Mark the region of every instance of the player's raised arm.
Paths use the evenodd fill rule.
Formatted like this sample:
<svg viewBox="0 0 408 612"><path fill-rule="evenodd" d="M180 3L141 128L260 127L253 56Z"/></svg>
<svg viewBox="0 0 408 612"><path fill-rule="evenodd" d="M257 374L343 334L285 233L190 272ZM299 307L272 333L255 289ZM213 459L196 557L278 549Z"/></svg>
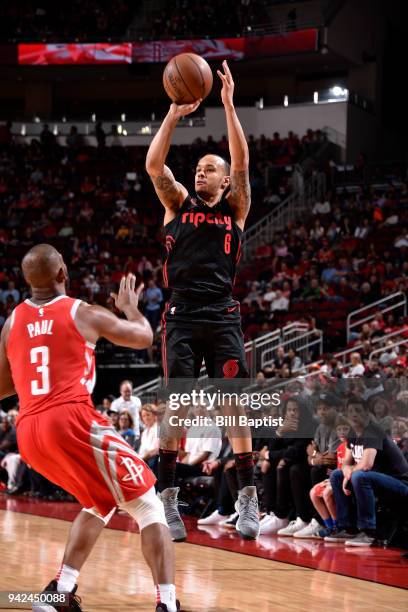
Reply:
<svg viewBox="0 0 408 612"><path fill-rule="evenodd" d="M231 171L230 184L231 192L229 198L229 202L235 213L235 220L242 230L250 208L251 200L249 177L249 151L247 143L242 127L235 110L233 98L234 88L234 82L229 68L225 60L223 64L224 73L218 70L217 72L222 82L221 98L225 109L227 123L229 146L231 161Z"/></svg>
<svg viewBox="0 0 408 612"><path fill-rule="evenodd" d="M78 330L88 340L94 343L102 336L114 344L135 349L144 349L151 346L153 339L153 333L149 322L138 309L138 300L144 285L140 285L135 291L136 276L131 274L122 278L118 294L111 294L115 301L116 307L126 315L127 320L118 318L111 312L103 307L84 304L79 308L75 319Z"/></svg>
<svg viewBox="0 0 408 612"><path fill-rule="evenodd" d="M11 373L9 362L7 357L6 348L7 338L11 319L9 318L3 327L0 339L0 400L15 394L14 384Z"/></svg>
<svg viewBox="0 0 408 612"><path fill-rule="evenodd" d="M185 187L176 181L171 171L165 164L171 142L172 135L180 118L195 111L200 104L200 100L194 103L183 105L171 104L170 108L158 131L151 142L146 159L146 169L154 185L157 194L161 202L170 213L175 213L181 206L188 193ZM169 219L165 219L165 223L171 220L171 214Z"/></svg>

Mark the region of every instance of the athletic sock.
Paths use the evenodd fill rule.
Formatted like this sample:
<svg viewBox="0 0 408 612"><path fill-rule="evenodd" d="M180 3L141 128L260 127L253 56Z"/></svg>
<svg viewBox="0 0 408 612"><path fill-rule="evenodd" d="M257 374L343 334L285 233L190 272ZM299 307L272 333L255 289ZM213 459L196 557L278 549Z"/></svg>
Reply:
<svg viewBox="0 0 408 612"><path fill-rule="evenodd" d="M328 529L332 530L334 527L333 519L330 517L327 519L323 520L324 524Z"/></svg>
<svg viewBox="0 0 408 612"><path fill-rule="evenodd" d="M333 527L333 529L338 529L338 526L337 519L333 519L332 517Z"/></svg>
<svg viewBox="0 0 408 612"><path fill-rule="evenodd" d="M158 486L159 492L162 492L164 489L174 487L176 468L176 462L178 454L178 450L174 451L170 450L160 449L159 453L158 476Z"/></svg>
<svg viewBox="0 0 408 612"><path fill-rule="evenodd" d="M58 592L71 592L76 584L77 579L79 575L79 571L67 565L63 564L60 569L56 577L57 581L57 588Z"/></svg>
<svg viewBox="0 0 408 612"><path fill-rule="evenodd" d="M254 465L252 452L246 452L244 453L234 453L235 462L237 473L239 489L241 489L247 486L254 486Z"/></svg>
<svg viewBox="0 0 408 612"><path fill-rule="evenodd" d="M162 603L166 605L168 612L177 612L176 597L176 592L175 585L171 584L157 584L156 587L156 603Z"/></svg>

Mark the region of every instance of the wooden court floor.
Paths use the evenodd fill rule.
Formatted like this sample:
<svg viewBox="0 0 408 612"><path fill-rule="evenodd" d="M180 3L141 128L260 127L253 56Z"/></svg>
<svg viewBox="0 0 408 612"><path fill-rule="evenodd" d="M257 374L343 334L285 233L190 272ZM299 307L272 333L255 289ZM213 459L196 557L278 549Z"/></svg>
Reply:
<svg viewBox="0 0 408 612"><path fill-rule="evenodd" d="M176 546L177 566L176 579L177 593L185 610L191 612L258 612L327 610L331 612L408 611L408 591L396 588L320 571L217 549L183 543ZM79 579L79 593L83 599L84 612L154 612L154 599L151 578L142 558L138 534L119 530L105 529ZM69 523L61 520L0 510L0 591L13 590L40 591L55 574L62 556Z"/></svg>

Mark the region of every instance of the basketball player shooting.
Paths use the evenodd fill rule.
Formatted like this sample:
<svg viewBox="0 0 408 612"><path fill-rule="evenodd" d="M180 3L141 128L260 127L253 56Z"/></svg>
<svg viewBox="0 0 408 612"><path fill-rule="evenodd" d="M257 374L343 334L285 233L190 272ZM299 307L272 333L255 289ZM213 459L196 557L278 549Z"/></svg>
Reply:
<svg viewBox="0 0 408 612"><path fill-rule="evenodd" d="M158 196L165 209L164 223L167 255L163 270L164 284L172 289L171 301L167 304L163 319L163 366L166 379L197 378L204 358L209 378L248 377L240 315L239 303L231 298L245 221L250 208L249 153L245 136L234 107L234 82L227 62L223 62L224 72L217 71L222 83L221 96L226 116L231 164L217 155L209 154L199 160L195 172L195 196L190 196L186 188L177 181L165 163L169 151L172 135L180 118L195 111L202 100L186 105L171 104L170 109L148 150L146 166ZM240 490L236 508L238 514L237 529L244 538L253 539L259 535L259 519L256 489L253 483L252 443L249 429L241 428L240 436L230 431L229 436L233 447ZM177 437L161 436L159 467L159 489L173 540L182 542L186 537L186 531L178 510L178 488L174 486L178 443Z"/></svg>
<svg viewBox="0 0 408 612"><path fill-rule="evenodd" d="M66 294L67 269L60 254L51 245L34 246L25 256L22 263L23 274L30 287L32 297L16 307L3 327L0 343L0 400L17 392L20 404L17 428L18 445L22 459L38 472L76 497L84 507L72 525L61 569L56 579L47 586L46 591L71 592L69 606L34 605L35 612L81 612L80 601L75 594L79 572L103 528L117 506L129 513L138 523L141 533L142 552L151 571L156 588L157 612L177 612L179 605L175 598L174 551L162 504L154 492L155 477L149 468L114 429L108 420L95 411L91 398L95 380L94 346L101 336L115 344L136 349L148 348L152 342L152 331L149 323L138 310L138 301L142 286L135 291L135 276L122 277L118 294L112 294L117 308L126 314L127 320L118 318L107 309L70 298Z"/></svg>

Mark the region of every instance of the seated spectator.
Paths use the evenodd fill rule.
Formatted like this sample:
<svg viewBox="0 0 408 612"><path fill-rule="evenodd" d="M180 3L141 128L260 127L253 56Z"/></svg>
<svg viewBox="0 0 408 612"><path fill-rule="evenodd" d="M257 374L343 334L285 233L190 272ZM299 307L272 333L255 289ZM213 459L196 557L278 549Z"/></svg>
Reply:
<svg viewBox="0 0 408 612"><path fill-rule="evenodd" d="M131 415L133 423L136 439L139 439L140 433L140 428L139 413L141 406L141 402L139 398L133 395L133 383L129 380L123 380L120 385L120 396L113 401L111 405L111 411L120 413L126 410Z"/></svg>
<svg viewBox="0 0 408 612"><path fill-rule="evenodd" d="M15 304L19 303L20 297L20 292L16 289L15 284L13 281L9 281L7 285L7 289L1 292L0 293L0 299L5 305L10 296Z"/></svg>
<svg viewBox="0 0 408 612"><path fill-rule="evenodd" d="M278 535L292 535L310 523L312 516L312 508L308 494L310 487L310 473L307 461L306 448L313 438L316 427L316 423L309 411L298 398L292 397L287 400L284 411L284 420L282 425L276 429L275 437L268 440L268 450L262 468L266 507L268 513L261 523L261 533L278 533ZM289 523L289 519L293 512L296 518Z"/></svg>
<svg viewBox="0 0 408 612"><path fill-rule="evenodd" d="M207 517L198 520L197 524L201 526L212 525L217 525L224 524L235 512L234 505L234 501L229 484L230 482L227 474L228 470L234 469L235 463L231 446L227 438L223 438L222 445L218 458L212 461L206 461L203 465L203 474L210 476L214 476L216 480L216 487L218 492L217 497L217 508Z"/></svg>
<svg viewBox="0 0 408 612"><path fill-rule="evenodd" d="M284 297L284 296L281 290L277 290L275 298L271 301L271 306L270 306L272 313L287 312L289 307L289 302L288 298Z"/></svg>
<svg viewBox="0 0 408 612"><path fill-rule="evenodd" d="M325 201L321 202L316 202L312 210L312 214L315 215L325 215L330 214L331 210L331 205L329 200L326 195Z"/></svg>
<svg viewBox="0 0 408 612"><path fill-rule="evenodd" d="M177 469L176 474L177 478L182 479L189 477L202 475L203 471L203 463L215 460L218 456L220 452L222 444L220 431L214 424L203 426L191 426L187 431L184 454L180 462L177 463ZM199 416L208 417L208 412L205 406L199 405L194 410L194 416Z"/></svg>
<svg viewBox="0 0 408 612"><path fill-rule="evenodd" d="M136 439L136 435L133 426L133 419L128 411L125 410L120 412L118 422L118 431L120 434L133 449Z"/></svg>
<svg viewBox="0 0 408 612"><path fill-rule="evenodd" d="M148 285L144 296L146 304L145 312L144 313L154 331L156 330L158 325L160 321L161 305L163 301L163 295L161 290L153 279L148 280Z"/></svg>
<svg viewBox="0 0 408 612"><path fill-rule="evenodd" d="M344 377L351 378L360 377L364 375L365 369L364 365L362 363L361 355L356 352L351 354L351 364L348 373Z"/></svg>
<svg viewBox="0 0 408 612"><path fill-rule="evenodd" d="M294 374L300 372L303 367L303 364L301 359L297 354L295 349L291 348L289 348L287 357L291 374Z"/></svg>
<svg viewBox="0 0 408 612"><path fill-rule="evenodd" d="M157 422L157 416L155 404L144 404L141 409L140 417L144 427L141 436L140 447L139 445L138 453L142 459L146 462L153 471L157 473L158 462L160 442L159 433Z"/></svg>
<svg viewBox="0 0 408 612"><path fill-rule="evenodd" d="M364 401L356 397L348 399L347 408L347 417L356 435L348 439L347 450L342 469L335 470L330 478L337 511L338 532L327 537L328 541L345 542L347 546L369 546L373 544L376 534L376 498L386 499L388 503L400 504L408 502L408 463L401 451L389 436L377 425L371 422L367 405ZM351 508L351 494L353 496L357 511L356 523Z"/></svg>
<svg viewBox="0 0 408 612"><path fill-rule="evenodd" d="M324 528L319 527L317 533L313 537L323 538L338 532L337 525L337 513L332 489L330 479L327 478L314 486L310 492L311 500L321 520L324 524ZM346 454L347 446L347 440L351 431L350 423L343 417L338 417L336 423L336 434L340 442L336 452L337 469L342 469L344 459ZM294 536L299 537L301 532L299 532Z"/></svg>
<svg viewBox="0 0 408 612"><path fill-rule="evenodd" d="M118 408L111 405L108 409L106 415L107 413L107 416L111 422L114 429L118 431L119 429L119 410Z"/></svg>
<svg viewBox="0 0 408 612"><path fill-rule="evenodd" d="M387 435L391 435L393 424L393 420L392 416L388 414L389 410L389 404L386 396L382 395L376 395L371 399L370 404L370 408L373 414L372 421L378 425Z"/></svg>

